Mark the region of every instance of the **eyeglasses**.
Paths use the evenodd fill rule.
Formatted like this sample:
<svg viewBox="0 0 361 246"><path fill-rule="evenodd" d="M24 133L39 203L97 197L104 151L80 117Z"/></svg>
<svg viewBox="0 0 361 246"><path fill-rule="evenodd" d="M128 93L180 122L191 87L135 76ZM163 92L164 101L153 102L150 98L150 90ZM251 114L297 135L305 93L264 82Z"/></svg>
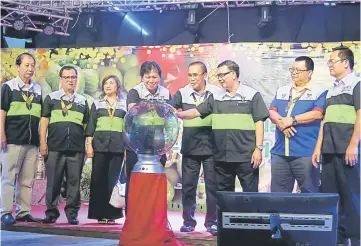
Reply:
<svg viewBox="0 0 361 246"><path fill-rule="evenodd" d="M234 71L230 71L225 73L220 73L215 76L219 79L220 78L222 78L223 79L226 75Z"/></svg>
<svg viewBox="0 0 361 246"><path fill-rule="evenodd" d="M331 60L327 61L327 64L328 66L336 64L337 62L341 62L345 60L346 59L342 59L338 60Z"/></svg>
<svg viewBox="0 0 361 246"><path fill-rule="evenodd" d="M64 76L60 78L63 78L61 79L68 80L76 80L77 78L77 76Z"/></svg>
<svg viewBox="0 0 361 246"><path fill-rule="evenodd" d="M289 70L291 73L295 73L298 74L306 71L310 71L306 69L307 70L302 70L293 68L289 68Z"/></svg>
<svg viewBox="0 0 361 246"><path fill-rule="evenodd" d="M188 73L188 78L197 78L202 75L205 73L197 74L199 73L192 73L194 74Z"/></svg>

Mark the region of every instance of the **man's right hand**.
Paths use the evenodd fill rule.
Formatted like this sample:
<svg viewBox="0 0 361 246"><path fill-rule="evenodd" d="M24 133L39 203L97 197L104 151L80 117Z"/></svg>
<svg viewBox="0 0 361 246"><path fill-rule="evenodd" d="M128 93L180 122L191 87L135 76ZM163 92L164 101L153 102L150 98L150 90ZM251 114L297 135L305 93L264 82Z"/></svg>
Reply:
<svg viewBox="0 0 361 246"><path fill-rule="evenodd" d="M320 149L316 147L313 153L312 158L312 163L315 168L318 168L319 166L319 164L321 160L321 151Z"/></svg>
<svg viewBox="0 0 361 246"><path fill-rule="evenodd" d="M93 148L90 144L87 146L86 153L86 157L89 158L93 158L94 154Z"/></svg>
<svg viewBox="0 0 361 246"><path fill-rule="evenodd" d="M282 131L286 137L290 138L291 137L295 135L297 131L296 130L294 127L291 127L287 128Z"/></svg>
<svg viewBox="0 0 361 246"><path fill-rule="evenodd" d="M40 154L44 157L48 155L48 148L47 143L40 143Z"/></svg>

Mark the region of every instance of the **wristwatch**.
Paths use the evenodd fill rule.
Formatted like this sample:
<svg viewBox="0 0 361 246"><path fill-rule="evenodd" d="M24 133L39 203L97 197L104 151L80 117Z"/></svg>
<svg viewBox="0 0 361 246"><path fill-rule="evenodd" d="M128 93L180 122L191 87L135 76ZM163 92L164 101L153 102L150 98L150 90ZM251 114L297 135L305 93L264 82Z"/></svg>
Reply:
<svg viewBox="0 0 361 246"><path fill-rule="evenodd" d="M293 119L292 126L293 126L297 125L297 121L295 117L296 116L292 116L292 121Z"/></svg>
<svg viewBox="0 0 361 246"><path fill-rule="evenodd" d="M258 145L255 147L261 151L263 150L263 146L262 145Z"/></svg>

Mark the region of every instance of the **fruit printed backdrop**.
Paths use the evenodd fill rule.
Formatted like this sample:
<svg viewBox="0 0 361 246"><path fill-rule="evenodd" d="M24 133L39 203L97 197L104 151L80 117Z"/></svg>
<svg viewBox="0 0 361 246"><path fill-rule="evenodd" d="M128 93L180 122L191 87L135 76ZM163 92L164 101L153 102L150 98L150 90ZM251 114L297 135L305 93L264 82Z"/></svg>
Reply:
<svg viewBox="0 0 361 246"><path fill-rule="evenodd" d="M51 92L59 89L59 69L65 65L72 65L79 71L77 92L82 94L88 99L89 105L101 94L100 85L103 78L110 74L116 74L122 82L123 97L134 86L140 82L139 69L141 64L148 59L158 62L162 69L161 83L173 94L180 88L187 84L187 72L188 64L198 60L203 61L208 67L208 82L219 85L215 76L217 64L227 59L233 60L240 65L240 81L260 91L268 106L279 87L291 82L288 70L296 56L306 55L311 57L315 60L314 82L324 84L328 89L333 83L333 79L329 74L326 62L332 48L342 43L236 43L232 44L216 44L130 47L78 48L38 49L2 49L1 58L1 79L2 83L18 75L14 64L16 56L23 52L31 52L37 60L35 79L40 84L43 90L43 98ZM170 209L179 209L181 202L181 154L179 153L181 141L181 134L179 140L174 147L172 157L167 163L166 170L168 181L168 200ZM260 181L259 190L263 192L269 191L270 181L270 150L274 142L274 135L275 127L268 119L265 123L264 160L260 170ZM89 187L91 168L91 159L88 159L84 168L82 182L82 199L87 200L89 196ZM205 198L205 190L203 176L201 173L197 194L198 210L204 210ZM360 47L360 42L343 42L342 44L350 47L355 53L355 71L359 73L360 67L359 61ZM33 193L42 198L45 191L44 182L36 181ZM39 159L38 177L42 177L44 168L41 159ZM241 188L238 181L236 190L240 192ZM39 198L34 200L39 203Z"/></svg>

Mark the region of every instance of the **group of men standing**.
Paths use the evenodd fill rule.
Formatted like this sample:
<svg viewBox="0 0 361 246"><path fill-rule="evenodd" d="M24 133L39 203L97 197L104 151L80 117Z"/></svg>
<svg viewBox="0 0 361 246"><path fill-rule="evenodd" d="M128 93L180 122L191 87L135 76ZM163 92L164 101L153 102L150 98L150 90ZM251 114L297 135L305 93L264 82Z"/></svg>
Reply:
<svg viewBox="0 0 361 246"><path fill-rule="evenodd" d="M141 72L142 82L129 91L127 102L127 110L144 99L165 100L177 110L178 117L184 120L182 142L182 183L183 223L181 232L190 232L195 229L196 191L200 169L203 164L207 201L207 212L204 225L211 234L217 235L216 191L235 191L235 178L239 179L244 192L258 192L259 168L262 162L264 122L269 117L277 127L275 144L271 151L271 192L292 192L296 180L301 192L323 192L340 194L340 213L338 241L348 246L348 238L359 238L359 225L360 177L359 169L360 113L360 79L353 73L354 59L352 51L344 46L332 50L328 63L330 74L336 79L334 87L328 90L311 79L314 68L314 60L305 56L297 57L289 70L294 83L279 88L269 110L259 92L243 83L239 82L240 72L239 66L233 61L227 60L218 65L216 77L222 88L207 83L207 69L204 63L197 61L190 64L188 68L189 84L171 96L168 90L160 85L161 69L155 62L148 63ZM18 77L5 83L1 90L1 146L3 150L2 175L1 221L6 224L14 224L15 220L12 216L12 199L14 192L14 182L16 177L16 221L39 221L30 215L31 187L35 171L37 150L40 143L40 153L47 157L46 166L48 181L46 198L47 212L43 223L54 223L59 216L57 204L64 173L66 169L68 190L65 211L70 224L78 224L77 215L80 203L79 194L79 184L84 160L84 125L88 120L88 106L85 98L75 92L77 72L73 67L63 67L59 74L62 87L59 91L53 92L42 101L40 86L31 80L35 69L35 60L31 54L24 53L15 60L19 71ZM128 180L132 169L137 160L135 153L128 148L126 152ZM62 117L65 113L69 116L67 122ZM40 138L37 128L40 120ZM165 165L165 155L161 161Z"/></svg>

